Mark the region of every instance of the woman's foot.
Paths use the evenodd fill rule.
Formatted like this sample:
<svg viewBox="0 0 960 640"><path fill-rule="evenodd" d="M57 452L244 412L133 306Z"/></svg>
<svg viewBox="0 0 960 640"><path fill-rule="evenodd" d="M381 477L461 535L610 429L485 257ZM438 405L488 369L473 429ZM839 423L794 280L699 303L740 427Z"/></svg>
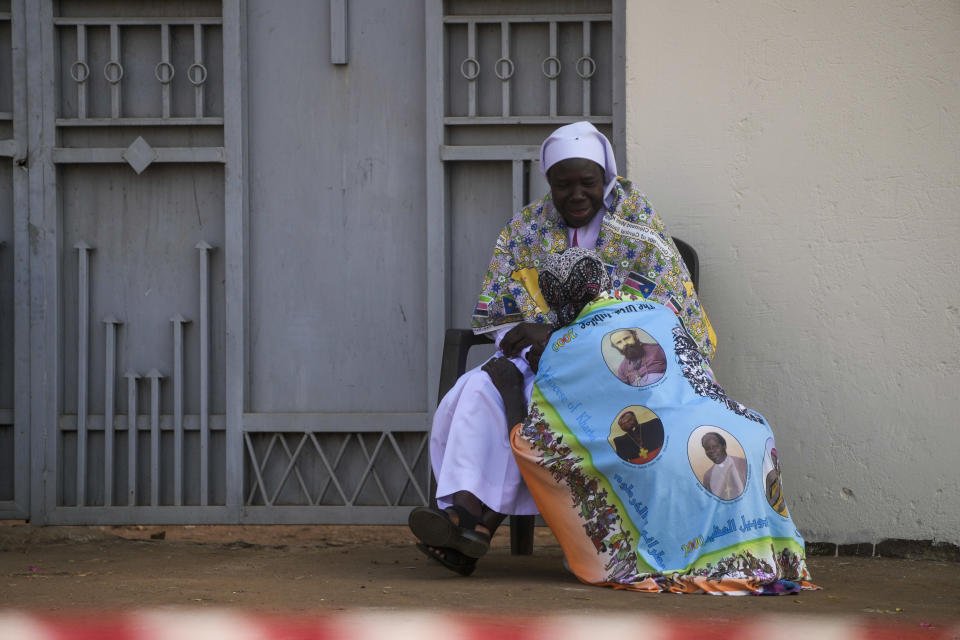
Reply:
<svg viewBox="0 0 960 640"><path fill-rule="evenodd" d="M437 561L450 570L462 576L468 576L472 574L476 567L477 559L465 555L453 549L449 548L436 547L420 542L416 544L417 549L430 558Z"/></svg>
<svg viewBox="0 0 960 640"><path fill-rule="evenodd" d="M481 557L488 551L490 544L490 530L481 524L464 509L455 505L447 511L432 507L417 507L412 510L408 518L408 525L416 537L425 545L436 548L450 549L473 559Z"/></svg>
<svg viewBox="0 0 960 640"><path fill-rule="evenodd" d="M461 526L460 519L460 510L455 506L444 509L451 521L457 526ZM490 538L492 535L491 530L487 528L481 520L477 520L472 529L477 532Z"/></svg>

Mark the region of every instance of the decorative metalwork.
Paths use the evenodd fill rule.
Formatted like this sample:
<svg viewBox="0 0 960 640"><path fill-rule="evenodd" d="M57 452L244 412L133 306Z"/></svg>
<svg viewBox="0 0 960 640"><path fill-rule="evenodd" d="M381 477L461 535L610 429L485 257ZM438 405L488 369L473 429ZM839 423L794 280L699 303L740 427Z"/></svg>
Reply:
<svg viewBox="0 0 960 640"><path fill-rule="evenodd" d="M515 66L512 60L506 57L501 57L494 63L494 71L497 78L503 81L509 80L513 75L515 71ZM507 70L505 72L501 72L501 67L504 62L507 66Z"/></svg>
<svg viewBox="0 0 960 640"><path fill-rule="evenodd" d="M90 451L89 432L102 429L104 445L102 489L104 506L145 506L138 502L138 483L149 477L149 506L161 506L161 486L172 486L172 506L184 506L186 497L185 465L186 456L184 434L186 429L200 430L200 506L209 506L209 441L210 423L209 400L209 297L210 279L209 253L216 248L204 242L195 245L200 251L200 360L200 416L184 414L184 326L191 321L179 313L171 315L173 342L173 366L172 379L173 415L161 415L161 386L166 375L155 368L148 373L150 397L148 429L150 433L149 455L150 465L148 472L138 470L138 420L138 380L141 376L135 371L127 369L127 407L126 424L116 416L115 395L117 364L117 328L124 322L109 314L103 318L105 334L104 383L104 412L102 416L89 414L89 327L91 280L90 256L96 250L82 240L74 245L78 252L77 305L77 411L74 425L61 417L61 430L70 431L72 426L76 432L76 506L93 506L87 480L89 462L96 454ZM114 496L114 484L118 480L115 462L117 441L116 429L127 429L127 500ZM161 463L161 433L173 429L173 468L169 472ZM148 156L152 150L142 138L138 138L130 155L130 160ZM219 430L224 428L222 416L217 416Z"/></svg>
<svg viewBox="0 0 960 640"><path fill-rule="evenodd" d="M454 49L465 45L466 57L460 63L460 74L468 83L463 96L466 100L465 109L458 109L459 95L452 105L460 113L445 115L445 125L534 125L551 124L558 125L585 119L597 124L607 124L613 121L612 114L593 114L591 82L601 79L603 83L612 81L613 71L605 69L600 78L594 78L600 70L591 50L596 25L612 24L611 14L546 14L542 15L502 14L479 15L471 13L463 15L446 15L441 18L445 25L463 25L465 29L448 30L445 37L454 42ZM548 84L545 103L540 108L524 103L530 99L526 89L513 87L509 81L515 73L517 64L526 64L511 54L512 33L515 26L520 25L543 25L546 29L546 57L541 59L540 69ZM475 81L480 73L479 46L488 47L493 44L493 37L478 38L478 29L482 27L499 29L499 58L494 62L493 72L500 81L500 114L479 114L481 102L488 110L494 103L492 94L480 100L477 92L481 89ZM570 51L572 35L561 35L559 25L579 25L579 57L573 65L580 84L579 99L581 106L577 113L560 113L560 104L572 102L573 95L560 95L573 91L574 83L561 84L558 80L563 70L560 51ZM484 86L481 91L499 91L494 86ZM608 38L602 36L606 47ZM577 33L568 29L567 34Z"/></svg>
<svg viewBox="0 0 960 640"><path fill-rule="evenodd" d="M128 398L128 414L127 427L128 449L128 469L127 502L128 506L135 506L137 495L137 405L137 380L141 377L136 371L128 370L123 375L127 378Z"/></svg>
<svg viewBox="0 0 960 640"><path fill-rule="evenodd" d="M169 84L173 79L175 75L175 70L172 64L166 61L160 61L155 68L155 78L162 84ZM161 76L161 69L165 69L165 73Z"/></svg>
<svg viewBox="0 0 960 640"><path fill-rule="evenodd" d="M560 75L562 68L562 64L558 57L551 55L544 59L541 65L542 72L545 77L551 80L556 79ZM548 71L547 66L549 64L555 69L552 71Z"/></svg>
<svg viewBox="0 0 960 640"><path fill-rule="evenodd" d="M184 430L183 419L184 415L183 396L184 387L183 342L183 327L191 321L178 313L170 317L173 333L173 383L174 411L173 415L174 423L174 504L179 507L183 502L183 468L184 446Z"/></svg>
<svg viewBox="0 0 960 640"><path fill-rule="evenodd" d="M86 505L86 471L88 432L88 407L89 329L89 307L90 289L89 266L90 254L94 249L85 242L77 242L74 247L78 252L78 268L77 369L77 445L76 486L77 506Z"/></svg>
<svg viewBox="0 0 960 640"><path fill-rule="evenodd" d="M193 63L188 69L187 74L191 84L198 87L202 85L206 82L208 75L207 68L201 63Z"/></svg>
<svg viewBox="0 0 960 640"><path fill-rule="evenodd" d="M223 117L205 115L204 86L209 78L204 53L206 28L223 28L223 19L218 17L54 17L58 32L75 31L76 47L75 61L69 66L69 74L76 85L76 113L71 117L57 118L57 126L90 126L223 125ZM121 85L130 64L137 65L138 54L127 51L123 43L126 30L135 27L155 28L160 31L158 60L152 72L162 88L156 116L132 117L124 114ZM193 27L193 63L186 71L194 92L194 107L190 115L174 115L173 82L177 72L171 58L174 41L171 33L173 27ZM88 53L88 40L92 38L101 46L103 27L107 27L109 50L103 72L109 88L109 112L92 118L89 114L88 80L90 73Z"/></svg>
<svg viewBox="0 0 960 640"><path fill-rule="evenodd" d="M104 504L111 507L114 503L113 492L114 464L114 400L116 369L116 340L117 328L122 322L112 315L108 315L103 320L106 330L104 380L104 479Z"/></svg>
<svg viewBox="0 0 960 640"><path fill-rule="evenodd" d="M469 81L473 81L479 76L480 70L480 65L478 60L474 57L467 57L461 62L460 71L462 76ZM468 64L472 66L472 73L468 73L464 66Z"/></svg>
<svg viewBox="0 0 960 640"><path fill-rule="evenodd" d="M143 138L139 135L123 153L123 158L134 170L139 175L151 164L156 160L156 152Z"/></svg>
<svg viewBox="0 0 960 640"><path fill-rule="evenodd" d="M145 375L150 381L150 441L151 445L150 458L150 504L157 507L160 503L160 380L165 377L158 369L153 369Z"/></svg>
<svg viewBox="0 0 960 640"><path fill-rule="evenodd" d="M90 70L86 62L77 59L70 67L70 75L73 80L78 83L83 83L89 78Z"/></svg>
<svg viewBox="0 0 960 640"><path fill-rule="evenodd" d="M210 412L209 408L210 352L210 336L211 332L209 318L210 303L209 299L210 279L209 270L210 254L216 248L202 240L194 246L199 252L200 263L199 272L199 289L200 369L200 489L201 496L200 505L207 506L209 496L209 459L210 455L209 438L209 422Z"/></svg>
<svg viewBox="0 0 960 640"><path fill-rule="evenodd" d="M103 72L106 80L112 85L118 84L122 79L124 74L124 70L122 65L119 61L111 60L105 64ZM111 69L115 69L115 72L111 73Z"/></svg>
<svg viewBox="0 0 960 640"><path fill-rule="evenodd" d="M302 499L295 503L313 506L359 506L358 499L369 482L373 482L382 501L379 506L402 506L403 498L412 486L416 497L406 504L427 504L429 491L426 485L427 477L418 478L414 470L423 459L426 451L429 434L424 432L412 457L405 456L393 432L337 433L308 431L299 433L287 432L272 433L266 447L259 456L251 432L244 433L247 452L251 463L251 471L246 502L248 506L261 505L276 506L292 477L296 479L297 495ZM392 453L404 475L403 483L386 483L377 470L376 464L386 452ZM361 460L363 471L348 478L343 468L349 460ZM339 442L323 447L317 436L342 436ZM266 472L270 468L283 470L279 476L267 477ZM365 437L379 436L371 450ZM316 457L320 464L304 460L308 454ZM322 474L323 480L314 492L308 486L317 484ZM332 489L332 499L324 499Z"/></svg>
<svg viewBox="0 0 960 640"><path fill-rule="evenodd" d="M590 78L595 74L597 67L596 63L592 57L588 56L583 56L578 59L575 66L577 74L580 78L585 80Z"/></svg>

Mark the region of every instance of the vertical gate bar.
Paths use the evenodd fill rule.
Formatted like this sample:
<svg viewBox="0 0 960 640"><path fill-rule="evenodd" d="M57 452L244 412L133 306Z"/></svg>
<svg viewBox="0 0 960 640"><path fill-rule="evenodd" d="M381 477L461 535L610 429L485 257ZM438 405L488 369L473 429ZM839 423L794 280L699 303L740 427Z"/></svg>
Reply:
<svg viewBox="0 0 960 640"><path fill-rule="evenodd" d="M223 85L224 121L223 132L226 161L224 167L224 326L226 424L225 443L225 499L228 517L238 522L243 518L243 487L244 471L243 426L247 378L245 355L248 336L246 320L248 316L246 256L248 239L248 161L246 141L247 127L246 46L246 23L247 5L245 0L223 0Z"/></svg>
<svg viewBox="0 0 960 640"><path fill-rule="evenodd" d="M62 404L60 382L64 376L59 343L62 335L60 298L62 293L60 215L57 171L52 158L53 148L57 146L56 115L56 88L59 77L55 57L55 31L52 0L37 1L17 2L17 9L24 18L23 30L26 74L24 110L20 113L31 114L29 127L22 121L26 144L24 150L29 149L29 170L14 166L14 175L26 173L29 241L22 246L28 247L29 300L30 380L27 397L30 407L31 475L30 519L32 525L46 525L62 500L59 489L64 483L61 456L62 438L57 426Z"/></svg>
<svg viewBox="0 0 960 640"><path fill-rule="evenodd" d="M199 65L203 64L204 53L203 26L198 23L193 25L194 45L194 64ZM195 116L201 119L204 115L204 83L195 84Z"/></svg>
<svg viewBox="0 0 960 640"><path fill-rule="evenodd" d="M523 207L525 203L524 192L524 161L516 159L512 161L512 197L513 211L520 211Z"/></svg>
<svg viewBox="0 0 960 640"><path fill-rule="evenodd" d="M86 26L82 24L76 25L77 47L77 60L85 65L87 64L87 53ZM77 117L84 120L87 116L87 89L86 82L88 78L84 78L83 81L77 82Z"/></svg>
<svg viewBox="0 0 960 640"><path fill-rule="evenodd" d="M340 65L346 64L348 60L347 51L348 47L347 40L348 31L347 12L347 0L330 0L330 41L331 45L330 56L330 60L331 64Z"/></svg>
<svg viewBox="0 0 960 640"><path fill-rule="evenodd" d="M612 84L612 121L613 144L617 164L624 176L628 174L625 154L626 126L625 72L626 18L626 0L612 0L612 72L611 76Z"/></svg>
<svg viewBox="0 0 960 640"><path fill-rule="evenodd" d="M549 115L556 118L558 111L558 81L557 77L549 78L549 98L550 102L549 109ZM557 51L558 47L558 26L556 21L549 21L549 56L553 58L558 59ZM557 70L559 75L559 67Z"/></svg>
<svg viewBox="0 0 960 640"><path fill-rule="evenodd" d="M426 96L437 96L441 99L426 99L425 171L426 175L426 236L427 245L426 274L427 290L433 292L432 304L427 311L426 333L427 337L426 346L427 378L425 405L431 414L436 407L444 333L448 323L449 277L448 223L445 211L445 193L444 164L439 151L445 140L443 122L447 97L447 79L445 75L449 63L445 40L442 0L426 0L424 13L425 49L425 81Z"/></svg>
<svg viewBox="0 0 960 640"><path fill-rule="evenodd" d="M113 22L110 26L110 34L111 60L120 64L120 48L119 25ZM111 84L111 117L115 119L120 118L121 92L121 80Z"/></svg>
<svg viewBox="0 0 960 640"><path fill-rule="evenodd" d="M31 439L31 315L30 286L29 177L27 171L14 168L12 177L13 199L14 323L14 370L18 373L14 377L14 477L16 481L14 488L14 498L25 519L31 516L31 460L38 460L30 454L33 446ZM11 47L13 134L16 148L12 164L18 168L26 157L27 139L27 99L26 20L24 0L14 0L11 4ZM33 432L33 442L43 438L39 432ZM41 502L37 500L36 509L41 508ZM39 479L34 485L41 485Z"/></svg>
<svg viewBox="0 0 960 640"><path fill-rule="evenodd" d="M159 395L160 379L162 375L158 370L153 369L146 376L150 378L151 404L150 430L151 434L151 506L159 506L160 456L160 441L159 408L160 400Z"/></svg>
<svg viewBox="0 0 960 640"><path fill-rule="evenodd" d="M502 115L506 117L511 115L511 79L501 80L502 88ZM510 58L510 47L509 43L510 33L510 22L504 19L501 23L501 56L509 60ZM510 63L511 76L514 67Z"/></svg>
<svg viewBox="0 0 960 640"><path fill-rule="evenodd" d="M128 371L124 374L127 379L128 411L127 425L128 439L128 465L127 500L129 506L136 506L137 468L137 442L138 438L137 419L137 380L140 376L134 371Z"/></svg>
<svg viewBox="0 0 960 640"><path fill-rule="evenodd" d="M115 441L114 418L115 405L114 400L116 368L116 333L119 322L115 317L109 315L102 320L106 325L104 381L104 506L113 506L114 470L114 447Z"/></svg>
<svg viewBox="0 0 960 640"><path fill-rule="evenodd" d="M77 340L77 449L76 487L77 506L84 506L86 502L87 425L88 397L89 303L89 252L91 248L85 242L79 242L74 246L78 251L78 299Z"/></svg>
<svg viewBox="0 0 960 640"><path fill-rule="evenodd" d="M200 477L201 505L206 506L208 502L209 448L209 345L210 339L209 312L209 254L213 247L205 242L200 242L195 247L200 250L200 293L199 308L200 378L199 384L200 388Z"/></svg>
<svg viewBox="0 0 960 640"><path fill-rule="evenodd" d="M476 29L477 27L476 22L471 20L467 24L467 57L476 60ZM477 116L477 93L476 78L468 80L468 116L473 117ZM479 74L479 63L477 63L477 71Z"/></svg>
<svg viewBox="0 0 960 640"><path fill-rule="evenodd" d="M582 81L582 88L583 94L582 98L583 110L583 116L591 116L591 80L585 77ZM591 57L591 23L588 21L584 21L582 27L583 57ZM591 69L595 71L595 66L591 63Z"/></svg>
<svg viewBox="0 0 960 640"><path fill-rule="evenodd" d="M170 28L169 24L161 24L161 62L170 65ZM162 114L162 119L168 119L170 116L170 98L171 86L170 82L161 82ZM168 66L166 71L170 72L173 68Z"/></svg>
<svg viewBox="0 0 960 640"><path fill-rule="evenodd" d="M183 419L183 390L184 386L183 373L183 325L189 321L179 314L175 314L171 319L173 331L173 348L174 364L173 368L174 428L174 506L181 506L183 502L183 452L184 442Z"/></svg>

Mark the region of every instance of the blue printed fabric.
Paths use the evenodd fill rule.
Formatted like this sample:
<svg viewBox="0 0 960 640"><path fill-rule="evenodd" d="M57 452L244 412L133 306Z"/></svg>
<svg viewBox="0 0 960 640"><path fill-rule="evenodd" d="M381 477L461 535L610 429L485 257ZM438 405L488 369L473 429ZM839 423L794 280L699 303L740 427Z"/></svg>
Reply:
<svg viewBox="0 0 960 640"><path fill-rule="evenodd" d="M783 501L779 458L771 429L760 414L729 398L712 378L697 345L673 311L663 305L632 296L605 294L586 307L574 323L554 333L541 359L527 420L513 431L511 440L520 468L540 510L561 543L573 571L585 582L638 590L743 594L783 593L809 587L803 541Z"/></svg>

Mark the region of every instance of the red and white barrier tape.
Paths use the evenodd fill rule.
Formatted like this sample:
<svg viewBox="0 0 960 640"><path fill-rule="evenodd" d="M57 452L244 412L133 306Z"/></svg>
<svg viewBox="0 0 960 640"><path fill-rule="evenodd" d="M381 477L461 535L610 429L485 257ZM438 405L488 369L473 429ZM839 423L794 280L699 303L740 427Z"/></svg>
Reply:
<svg viewBox="0 0 960 640"><path fill-rule="evenodd" d="M157 609L126 613L40 614L0 610L0 640L272 640L596 640L601 637L613 640L636 637L646 640L708 640L714 638L736 638L740 640L886 640L920 638L927 640L960 640L960 624L902 623L880 624L845 618L784 615L780 616L753 616L741 620L691 619L598 612L591 615L541 617L459 616L453 614L358 612L322 616L251 614L228 610Z"/></svg>

